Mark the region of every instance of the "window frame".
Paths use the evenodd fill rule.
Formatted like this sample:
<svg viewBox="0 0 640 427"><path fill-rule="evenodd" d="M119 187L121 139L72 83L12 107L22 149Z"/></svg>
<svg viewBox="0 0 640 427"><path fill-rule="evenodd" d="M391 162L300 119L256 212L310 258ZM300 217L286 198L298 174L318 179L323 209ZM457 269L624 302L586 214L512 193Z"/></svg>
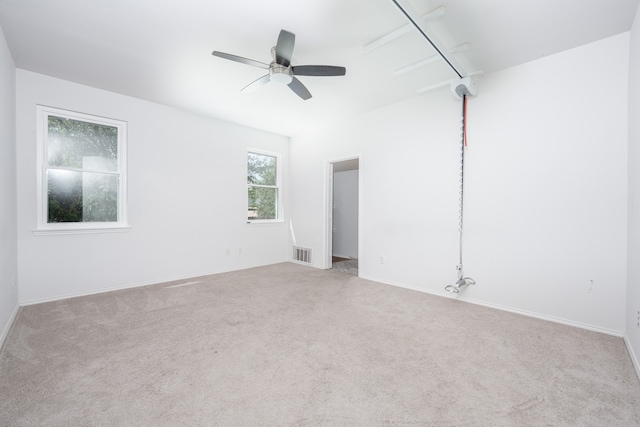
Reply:
<svg viewBox="0 0 640 427"><path fill-rule="evenodd" d="M248 160L250 154L254 154L272 157L276 159L276 185L259 185L246 183L245 197L247 201L245 210L247 213L249 209L248 196L248 192L251 187L275 188L277 193L276 202L276 218L272 219L250 219L246 217L247 224L264 224L283 223L282 188L282 157L281 153L274 152L248 147L246 152L245 161L245 176L248 177L249 171L249 165Z"/></svg>
<svg viewBox="0 0 640 427"><path fill-rule="evenodd" d="M37 227L33 234L66 234L115 232L126 231L130 229L127 220L127 122L120 120L41 105L37 105L37 124L36 128L37 150ZM49 116L57 117L117 128L117 148L116 171L108 173L118 176L117 221L99 222L60 222L52 223L48 222L48 192L47 173L48 169L83 171L87 169L78 168L50 167L48 163L48 150Z"/></svg>

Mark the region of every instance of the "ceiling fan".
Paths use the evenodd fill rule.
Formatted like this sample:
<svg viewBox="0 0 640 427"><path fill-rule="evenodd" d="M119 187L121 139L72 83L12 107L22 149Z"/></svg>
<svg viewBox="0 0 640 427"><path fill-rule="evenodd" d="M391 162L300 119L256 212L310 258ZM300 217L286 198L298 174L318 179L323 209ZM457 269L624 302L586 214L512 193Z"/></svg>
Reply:
<svg viewBox="0 0 640 427"><path fill-rule="evenodd" d="M292 66L291 63L295 42L295 34L281 29L276 45L271 49L273 60L268 64L250 59L218 51L211 53L215 56L245 64L269 70L269 73L251 83L242 89L242 92L250 92L270 82L288 85L290 89L305 101L313 96L296 76L343 76L347 73L345 67L321 65L310 65Z"/></svg>

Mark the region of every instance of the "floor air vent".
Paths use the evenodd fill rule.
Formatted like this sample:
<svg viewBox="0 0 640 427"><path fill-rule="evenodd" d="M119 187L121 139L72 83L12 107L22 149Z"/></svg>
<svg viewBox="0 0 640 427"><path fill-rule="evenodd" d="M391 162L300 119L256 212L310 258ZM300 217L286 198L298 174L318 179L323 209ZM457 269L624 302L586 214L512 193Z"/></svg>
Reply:
<svg viewBox="0 0 640 427"><path fill-rule="evenodd" d="M293 246L293 260L302 263L311 264L312 262L312 251L310 248L306 248L297 246Z"/></svg>

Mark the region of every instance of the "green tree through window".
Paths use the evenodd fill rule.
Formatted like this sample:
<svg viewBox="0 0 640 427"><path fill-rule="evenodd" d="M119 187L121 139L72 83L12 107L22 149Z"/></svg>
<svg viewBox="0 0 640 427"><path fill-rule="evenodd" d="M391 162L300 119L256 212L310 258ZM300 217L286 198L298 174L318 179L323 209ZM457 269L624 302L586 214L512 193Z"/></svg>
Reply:
<svg viewBox="0 0 640 427"><path fill-rule="evenodd" d="M112 172L117 170L118 128L54 116L48 116L48 140L47 151L49 168L47 172L48 222L115 222L118 218L118 176L104 172Z"/></svg>
<svg viewBox="0 0 640 427"><path fill-rule="evenodd" d="M278 158L275 156L250 152L249 151L247 159L248 206L248 220L273 220L278 219L278 201L279 197L278 178Z"/></svg>
<svg viewBox="0 0 640 427"><path fill-rule="evenodd" d="M39 192L39 229L57 230L91 228L116 228L126 226L124 215L125 190L124 161L126 138L126 123L119 121L47 107L38 106L40 125L38 132L39 149L41 162Z"/></svg>

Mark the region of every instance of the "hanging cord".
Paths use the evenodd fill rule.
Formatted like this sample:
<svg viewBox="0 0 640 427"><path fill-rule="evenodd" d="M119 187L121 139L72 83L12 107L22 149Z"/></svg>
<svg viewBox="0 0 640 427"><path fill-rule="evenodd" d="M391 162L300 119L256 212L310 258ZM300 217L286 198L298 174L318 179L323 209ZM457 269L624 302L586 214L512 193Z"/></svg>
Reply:
<svg viewBox="0 0 640 427"><path fill-rule="evenodd" d="M459 263L456 267L458 279L455 285L449 285L445 287L445 290L453 294L458 294L462 288L468 285L472 285L476 283L472 278L464 276L463 265L463 229L464 207L464 169L465 153L467 145L466 127L467 111L467 97L466 94L462 96L462 118L460 152L460 174L459 197Z"/></svg>
<svg viewBox="0 0 640 427"><path fill-rule="evenodd" d="M460 170L459 203L459 264L457 268L460 279L463 275L462 271L463 261L462 252L463 254L463 224L464 202L464 169L465 147L467 146L466 129L466 121L467 99L466 95L463 95L462 100L462 117L460 155Z"/></svg>

